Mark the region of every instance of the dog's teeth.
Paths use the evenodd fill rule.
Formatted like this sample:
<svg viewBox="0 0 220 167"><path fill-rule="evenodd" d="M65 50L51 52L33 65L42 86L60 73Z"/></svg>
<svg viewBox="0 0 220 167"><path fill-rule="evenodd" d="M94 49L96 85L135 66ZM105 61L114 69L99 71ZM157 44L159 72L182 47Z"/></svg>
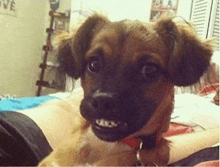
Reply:
<svg viewBox="0 0 220 167"><path fill-rule="evenodd" d="M95 123L99 125L99 126L111 128L117 127L119 124L119 122L117 122L110 120L100 119L98 119L94 122L97 122Z"/></svg>
<svg viewBox="0 0 220 167"><path fill-rule="evenodd" d="M96 120L97 125L98 124L101 124L101 120Z"/></svg>
<svg viewBox="0 0 220 167"><path fill-rule="evenodd" d="M110 124L113 126L118 126L118 123L117 123L113 121L112 120Z"/></svg>

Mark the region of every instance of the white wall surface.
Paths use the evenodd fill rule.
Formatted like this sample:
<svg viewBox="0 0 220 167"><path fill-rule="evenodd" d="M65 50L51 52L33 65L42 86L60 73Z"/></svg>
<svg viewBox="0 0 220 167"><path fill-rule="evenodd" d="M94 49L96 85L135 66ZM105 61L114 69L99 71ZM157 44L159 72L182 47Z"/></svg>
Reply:
<svg viewBox="0 0 220 167"><path fill-rule="evenodd" d="M148 22L150 17L150 12L151 8L152 0L112 0L108 1L102 0L72 0L71 17L71 26L77 26L75 25L79 23L77 21L79 17L79 11L81 11L82 12L84 16L88 16L90 13L94 12L98 12L102 13L107 16L110 20L114 21L126 19L130 19L134 20L137 19L143 21ZM189 20L191 8L191 4L192 0L179 0L178 7L177 16L182 16L184 19Z"/></svg>
<svg viewBox="0 0 220 167"><path fill-rule="evenodd" d="M0 12L0 94L5 94L16 95L17 97L30 96L35 96L37 89L36 82L39 78L40 70L39 65L42 59L42 47L46 42L46 30L49 26L49 22L50 20L48 14L50 9L49 0L15 0L16 16L8 15L4 14ZM58 12L65 12L66 9L71 8L71 0L61 0L60 5Z"/></svg>
<svg viewBox="0 0 220 167"><path fill-rule="evenodd" d="M7 15L0 13L0 93L21 96L25 96L34 95L36 92L36 88L35 83L38 76L38 64L41 59L42 46L44 42L45 20L45 15L46 1L28 0L16 0L16 9L17 15L15 16Z"/></svg>
<svg viewBox="0 0 220 167"><path fill-rule="evenodd" d="M126 19L130 19L134 20L136 19L144 21L148 21L150 16L151 0L113 0L109 1L101 0L72 0L71 24L72 26L76 26L79 15L78 11L82 11L85 16L91 14L92 12L96 12L101 13L105 15L112 21L114 21Z"/></svg>

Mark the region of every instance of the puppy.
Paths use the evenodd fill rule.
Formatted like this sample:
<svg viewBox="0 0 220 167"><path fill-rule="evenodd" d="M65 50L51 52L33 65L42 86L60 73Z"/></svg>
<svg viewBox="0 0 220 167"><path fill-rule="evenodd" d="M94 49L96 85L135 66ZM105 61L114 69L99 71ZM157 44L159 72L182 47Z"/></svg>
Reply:
<svg viewBox="0 0 220 167"><path fill-rule="evenodd" d="M81 115L77 115L80 121L69 137L65 140L47 157L38 165L43 166L64 166L81 165L114 166L151 165L155 165L162 166L167 165L169 158L169 142L162 136L168 129L173 108L174 96L174 86L186 86L191 85L197 82L209 66L211 57L213 52L211 43L208 39L203 41L197 38L188 24L176 23L170 18L164 16L156 22L151 24L146 25L138 21L125 20L117 22L112 22L105 17L95 14L84 22L74 35L64 36L60 39L58 50L58 54L61 62L61 67L72 77L76 79L81 78L81 84L84 91L84 95L79 108Z"/></svg>

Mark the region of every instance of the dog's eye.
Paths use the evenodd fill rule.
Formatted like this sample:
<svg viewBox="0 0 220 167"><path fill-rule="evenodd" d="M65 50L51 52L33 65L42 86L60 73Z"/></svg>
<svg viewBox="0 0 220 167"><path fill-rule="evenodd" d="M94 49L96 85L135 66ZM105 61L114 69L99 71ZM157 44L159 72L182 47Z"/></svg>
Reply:
<svg viewBox="0 0 220 167"><path fill-rule="evenodd" d="M98 58L94 58L92 59L88 62L88 66L87 66L89 71L93 73L96 73L100 71L101 69L101 63L99 59Z"/></svg>
<svg viewBox="0 0 220 167"><path fill-rule="evenodd" d="M154 78L158 75L159 71L159 67L156 65L152 63L150 63L148 64L143 66L142 71L141 70L142 76L146 79L153 79Z"/></svg>

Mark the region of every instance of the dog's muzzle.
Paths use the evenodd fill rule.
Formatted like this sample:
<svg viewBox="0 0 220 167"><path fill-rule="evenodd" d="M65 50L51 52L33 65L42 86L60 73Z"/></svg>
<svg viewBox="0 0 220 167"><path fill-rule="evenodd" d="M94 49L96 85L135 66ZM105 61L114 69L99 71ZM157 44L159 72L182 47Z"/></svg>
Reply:
<svg viewBox="0 0 220 167"><path fill-rule="evenodd" d="M109 141L116 141L121 139L125 137L130 133L129 130L129 124L124 118L123 114L120 110L120 102L116 93L105 93L97 91L94 94L88 97L84 98L81 105L81 113L84 118L90 121L91 121L92 127L93 130L97 137L104 140Z"/></svg>
<svg viewBox="0 0 220 167"><path fill-rule="evenodd" d="M82 101L80 108L81 114L85 119L91 122L92 128L96 136L103 140L108 141L115 142L113 141L118 141L136 132L146 125L152 114L155 109L154 104L150 100L142 101L135 97L127 93L128 92L117 94L119 93L103 92L97 91L86 95Z"/></svg>

